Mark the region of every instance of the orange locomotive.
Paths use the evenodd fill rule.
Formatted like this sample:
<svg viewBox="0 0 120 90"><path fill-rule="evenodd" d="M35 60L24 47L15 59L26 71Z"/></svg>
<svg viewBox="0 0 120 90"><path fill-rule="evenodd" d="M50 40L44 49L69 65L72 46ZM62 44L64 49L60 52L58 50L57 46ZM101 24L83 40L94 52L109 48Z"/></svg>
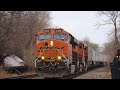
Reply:
<svg viewBox="0 0 120 90"><path fill-rule="evenodd" d="M36 53L37 59L35 61L35 65L37 70L48 72L52 72L56 73L61 71L68 74L69 73L74 73L78 71L81 71L87 69L88 50L88 47L86 45L79 41L69 33L63 29L59 28L61 29L45 29L41 32L38 32L37 35L36 49ZM73 67L71 66L74 66L74 69L72 70Z"/></svg>

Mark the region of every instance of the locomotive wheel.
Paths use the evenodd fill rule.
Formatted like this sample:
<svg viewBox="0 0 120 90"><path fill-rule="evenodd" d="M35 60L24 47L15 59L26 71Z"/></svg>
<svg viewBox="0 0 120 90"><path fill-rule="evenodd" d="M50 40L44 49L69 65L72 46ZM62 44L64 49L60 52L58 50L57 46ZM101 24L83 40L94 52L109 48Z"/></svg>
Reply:
<svg viewBox="0 0 120 90"><path fill-rule="evenodd" d="M84 67L83 66L81 63L79 66L79 71L82 72Z"/></svg>
<svg viewBox="0 0 120 90"><path fill-rule="evenodd" d="M89 70L88 69L88 65L86 63L84 70L85 71Z"/></svg>

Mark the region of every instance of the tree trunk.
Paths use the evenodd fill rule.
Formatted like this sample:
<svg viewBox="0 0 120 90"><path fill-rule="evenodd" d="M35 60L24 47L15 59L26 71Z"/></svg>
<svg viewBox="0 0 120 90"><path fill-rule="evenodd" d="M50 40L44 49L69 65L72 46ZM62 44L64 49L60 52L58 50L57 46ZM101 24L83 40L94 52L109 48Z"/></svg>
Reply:
<svg viewBox="0 0 120 90"><path fill-rule="evenodd" d="M115 29L115 51L118 47L118 40L117 33L117 29L116 22L114 23Z"/></svg>

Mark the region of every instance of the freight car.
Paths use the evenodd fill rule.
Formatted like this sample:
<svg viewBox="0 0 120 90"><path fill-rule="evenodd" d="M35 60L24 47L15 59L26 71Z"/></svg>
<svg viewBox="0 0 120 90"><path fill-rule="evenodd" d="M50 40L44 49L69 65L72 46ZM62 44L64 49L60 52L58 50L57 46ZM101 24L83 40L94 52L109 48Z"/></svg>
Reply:
<svg viewBox="0 0 120 90"><path fill-rule="evenodd" d="M86 71L91 65L91 64L95 64L92 62L95 62L94 57L95 59L94 53L95 55L95 51L92 48L92 51L91 51L87 45L80 41L79 41L72 35L68 32L63 29L59 28L60 29L45 29L41 32L38 32L36 35L37 39L36 46L36 57L37 55L35 62L35 66L37 71L42 72L54 74L57 76L59 76L56 74L59 74L61 76L69 74L72 74L78 72ZM89 52L93 52L91 53L92 57L88 56ZM92 60L87 60L90 59Z"/></svg>
<svg viewBox="0 0 120 90"><path fill-rule="evenodd" d="M100 52L98 51L100 50L94 50L93 48L89 47L88 50L88 59L89 67L95 66L99 65L104 66L104 63L108 57L106 58L107 55L105 55Z"/></svg>
<svg viewBox="0 0 120 90"><path fill-rule="evenodd" d="M13 54L10 55L5 57L4 62L4 69L9 72L17 72L21 73L22 72L27 71L28 67L24 61L18 57Z"/></svg>

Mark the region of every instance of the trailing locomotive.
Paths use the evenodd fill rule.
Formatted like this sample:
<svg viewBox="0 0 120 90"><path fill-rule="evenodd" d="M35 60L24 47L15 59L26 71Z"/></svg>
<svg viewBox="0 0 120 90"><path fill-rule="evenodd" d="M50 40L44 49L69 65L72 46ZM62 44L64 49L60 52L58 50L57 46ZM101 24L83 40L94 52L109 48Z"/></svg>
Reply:
<svg viewBox="0 0 120 90"><path fill-rule="evenodd" d="M84 44L85 43L79 41L72 35L63 29L59 28L61 29L45 29L41 32L38 32L36 36L37 36L36 49L36 53L37 59L36 57L35 64L36 70L38 70L42 72L49 73L58 74L62 76L68 74L72 73L81 72L85 70L87 70L90 65L88 62L88 46Z"/></svg>

